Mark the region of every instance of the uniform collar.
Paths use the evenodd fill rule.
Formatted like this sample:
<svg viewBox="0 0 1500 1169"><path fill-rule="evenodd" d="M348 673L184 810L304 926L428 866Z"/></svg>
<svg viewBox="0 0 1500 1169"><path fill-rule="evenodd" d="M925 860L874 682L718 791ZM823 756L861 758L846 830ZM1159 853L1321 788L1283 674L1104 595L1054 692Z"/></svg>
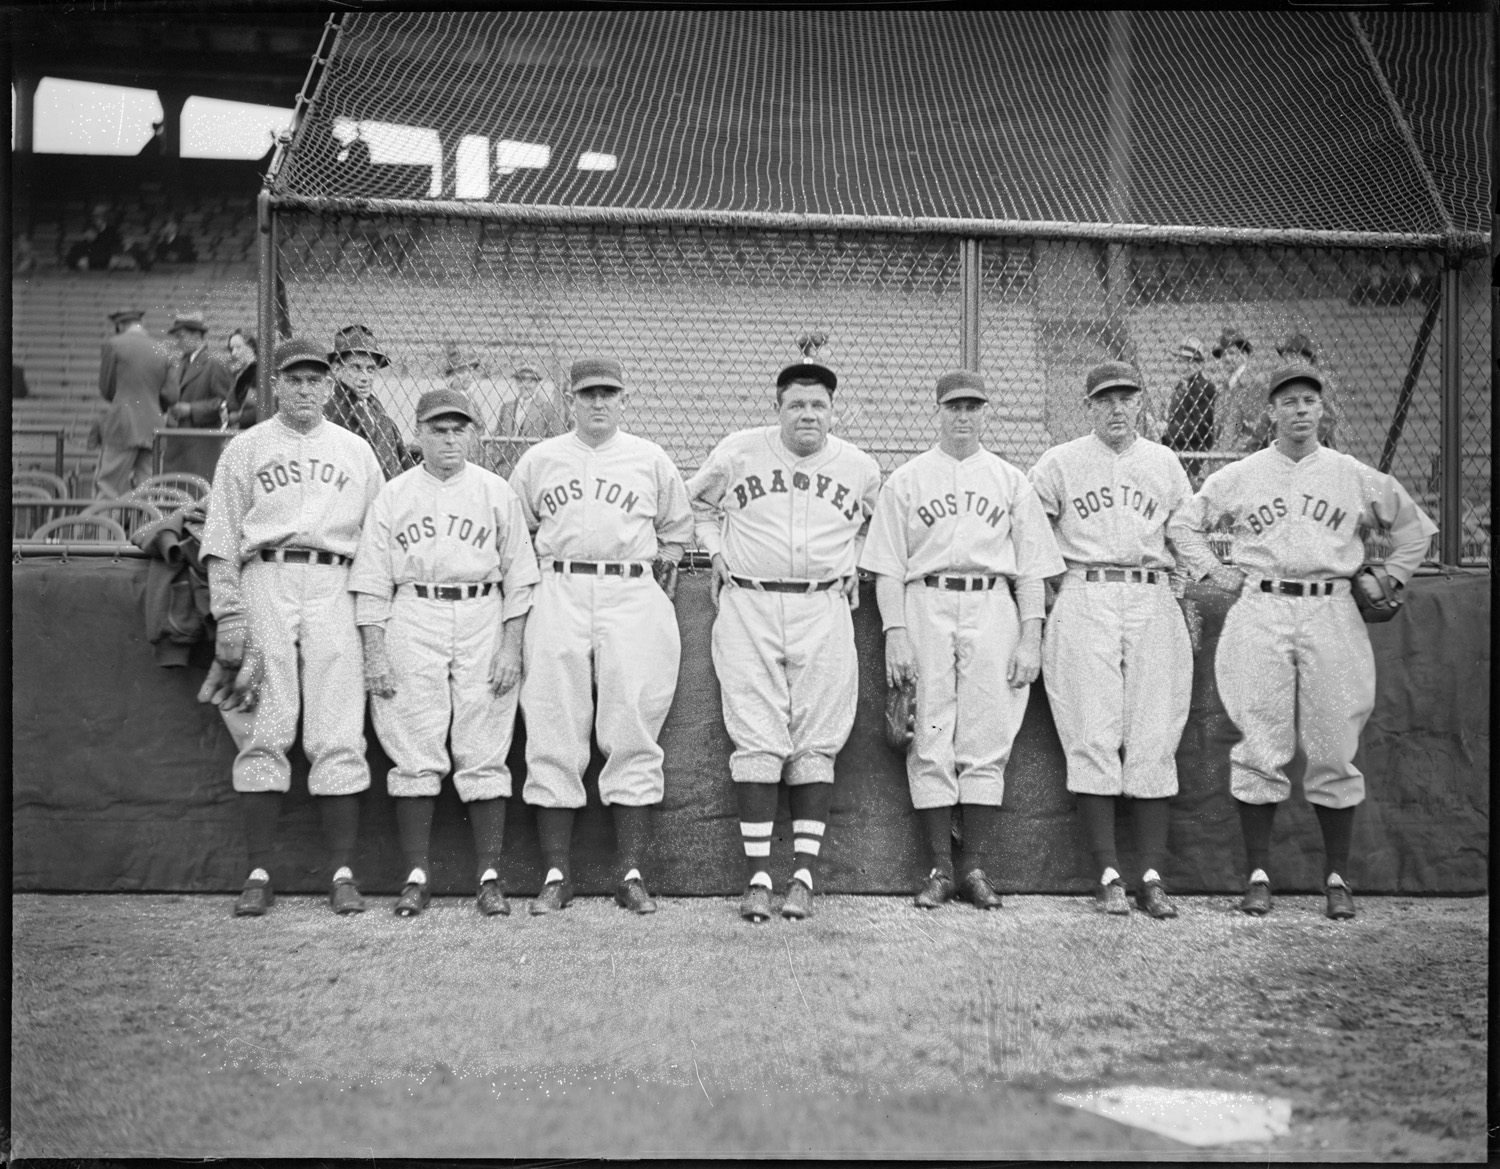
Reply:
<svg viewBox="0 0 1500 1169"><path fill-rule="evenodd" d="M311 429L304 433L291 427L283 420L279 412L272 416L271 421L276 422L285 433L300 439L312 437L320 433L321 429L327 424L325 417L321 416Z"/></svg>
<svg viewBox="0 0 1500 1169"><path fill-rule="evenodd" d="M592 446L584 441L579 435L575 426L566 433L577 447L586 451L595 452L605 451L613 448L625 432L620 427L607 439L596 446Z"/></svg>
<svg viewBox="0 0 1500 1169"><path fill-rule="evenodd" d="M457 484L463 480L471 463L466 459L464 465L454 474L445 480L440 479L429 470L424 463L417 464L421 467L422 472L431 482L439 487L445 487Z"/></svg>
<svg viewBox="0 0 1500 1169"><path fill-rule="evenodd" d="M961 466L991 453L988 449L981 444L974 453L963 459L959 459L944 450L940 442L929 448L943 459L955 465Z"/></svg>
<svg viewBox="0 0 1500 1169"><path fill-rule="evenodd" d="M1142 439L1138 432L1123 450L1117 452L1091 429L1088 435L1098 447L1113 457L1118 458L1131 454Z"/></svg>

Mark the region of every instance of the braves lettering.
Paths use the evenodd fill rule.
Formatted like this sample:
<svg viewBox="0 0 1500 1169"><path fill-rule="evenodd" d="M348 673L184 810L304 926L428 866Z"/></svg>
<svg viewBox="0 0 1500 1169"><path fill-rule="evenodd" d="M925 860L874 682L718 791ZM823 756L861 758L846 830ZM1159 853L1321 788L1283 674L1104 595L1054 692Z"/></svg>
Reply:
<svg viewBox="0 0 1500 1169"><path fill-rule="evenodd" d="M254 472L263 491L269 494L280 488L305 482L327 484L341 492L349 480L348 474L327 460L310 459L305 472L298 459L282 461Z"/></svg>
<svg viewBox="0 0 1500 1169"><path fill-rule="evenodd" d="M988 497L968 490L963 495L962 508L957 493L951 492L941 497L935 498L916 508L917 517L930 529L939 519L958 516L960 512L977 515L990 527L996 528L1007 511L998 505L992 506Z"/></svg>
<svg viewBox="0 0 1500 1169"><path fill-rule="evenodd" d="M1072 498L1070 502L1081 519L1086 520L1096 514L1116 507L1133 510L1147 520L1152 520L1159 506L1159 501L1131 484L1123 483L1116 488L1103 486Z"/></svg>
<svg viewBox="0 0 1500 1169"><path fill-rule="evenodd" d="M403 552L409 552L423 540L435 538L442 527L443 535L482 548L490 541L491 529L469 518L452 513L443 513L447 525L440 524L439 519L429 514L409 522L403 527L397 529L391 533Z"/></svg>
<svg viewBox="0 0 1500 1169"><path fill-rule="evenodd" d="M813 490L814 484L808 475L801 471L792 471L790 489L781 468L775 468L771 471L769 488L758 474L746 474L742 482L733 485L731 490L739 507L744 508L754 501L773 494L788 494ZM853 519L859 508L859 499L847 485L837 482L827 475L817 474L814 496L829 503L847 519ZM853 498L846 511L845 501Z"/></svg>

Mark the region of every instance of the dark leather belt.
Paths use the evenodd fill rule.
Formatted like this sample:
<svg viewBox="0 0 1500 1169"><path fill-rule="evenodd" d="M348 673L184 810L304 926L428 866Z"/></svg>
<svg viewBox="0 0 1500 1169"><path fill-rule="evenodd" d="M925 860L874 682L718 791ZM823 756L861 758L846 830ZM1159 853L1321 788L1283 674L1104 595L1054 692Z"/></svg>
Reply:
<svg viewBox="0 0 1500 1169"><path fill-rule="evenodd" d="M1085 580L1121 583L1137 583L1156 584L1162 573L1156 570L1104 568L1106 569L1086 569L1084 573Z"/></svg>
<svg viewBox="0 0 1500 1169"><path fill-rule="evenodd" d="M615 576L634 578L644 575L647 571L644 565L636 563L573 561L553 560L552 565L555 572L565 572L579 574Z"/></svg>
<svg viewBox="0 0 1500 1169"><path fill-rule="evenodd" d="M924 585L931 588L940 588L951 591L987 591L994 588L1006 578L1002 576L958 576L928 575L921 580Z"/></svg>
<svg viewBox="0 0 1500 1169"><path fill-rule="evenodd" d="M1295 596L1326 596L1333 594L1335 581L1321 581L1304 582L1280 580L1263 580L1258 583L1261 592Z"/></svg>
<svg viewBox="0 0 1500 1169"><path fill-rule="evenodd" d="M496 582L485 582L476 584L458 585L432 585L413 583L410 586L419 598L452 601L486 596L498 587Z"/></svg>
<svg viewBox="0 0 1500 1169"><path fill-rule="evenodd" d="M731 575L731 580L740 587L778 593L797 593L804 594L824 591L833 587L839 583L839 578L821 581L801 580L754 580Z"/></svg>
<svg viewBox="0 0 1500 1169"><path fill-rule="evenodd" d="M288 548L264 548L259 551L259 557L262 561L293 563L308 563L340 566L352 564L353 558L330 552L306 549Z"/></svg>

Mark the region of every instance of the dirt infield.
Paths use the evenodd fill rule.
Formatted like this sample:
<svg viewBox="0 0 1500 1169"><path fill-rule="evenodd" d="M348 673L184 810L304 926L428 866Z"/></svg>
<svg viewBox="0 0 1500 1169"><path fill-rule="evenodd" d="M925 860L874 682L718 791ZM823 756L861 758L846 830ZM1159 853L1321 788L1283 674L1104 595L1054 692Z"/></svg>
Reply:
<svg viewBox="0 0 1500 1169"><path fill-rule="evenodd" d="M1138 1083L1257 1091L1293 1101L1290 1135L1207 1155L1249 1160L1482 1160L1484 1152L1488 900L1362 899L1357 922L1327 922L1317 898L1284 898L1267 920L1243 918L1225 897L1187 898L1177 922L1103 918L1083 899L1015 896L995 915L956 905L926 916L896 898L826 897L810 922L743 926L726 899L665 900L655 918L634 919L599 899L580 900L556 918L479 919L470 899L438 899L420 920L399 921L383 897L362 918L336 919L320 900L284 897L265 920L232 920L226 897L27 895L13 897L12 1156L36 1157L759 1155L1202 1159L1206 1152L1059 1106L1047 1096L1068 1087Z"/></svg>

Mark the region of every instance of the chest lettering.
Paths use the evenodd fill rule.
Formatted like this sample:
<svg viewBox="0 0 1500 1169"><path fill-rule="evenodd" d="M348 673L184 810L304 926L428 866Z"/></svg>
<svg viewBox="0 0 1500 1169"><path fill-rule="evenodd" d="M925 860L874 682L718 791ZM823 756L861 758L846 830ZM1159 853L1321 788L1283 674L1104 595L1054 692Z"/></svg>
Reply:
<svg viewBox="0 0 1500 1169"><path fill-rule="evenodd" d="M296 458L262 468L255 473L262 490L267 494L294 484L309 483L321 483L330 485L335 490L341 492L350 480L349 474L332 463L323 460L309 459L306 469Z"/></svg>
<svg viewBox="0 0 1500 1169"><path fill-rule="evenodd" d="M393 537L403 552L410 552L423 541L436 538L440 531L444 535L483 549L488 543L493 532L490 528L469 518L452 513L442 513L438 516L428 515L412 520L403 527L393 531Z"/></svg>
<svg viewBox="0 0 1500 1169"><path fill-rule="evenodd" d="M569 504L588 498L612 505L627 513L632 512L639 501L639 496L619 482L603 478L595 477L589 479L573 478L564 483L543 490L538 499L538 511L545 509L547 516L556 516Z"/></svg>
<svg viewBox="0 0 1500 1169"><path fill-rule="evenodd" d="M782 468L773 468L767 481L757 474L748 474L730 488L739 507L743 510L755 501L769 496L811 492L814 497L827 503L849 520L855 519L859 509L859 496L847 485L821 473L814 478L801 471L792 471L789 484ZM846 510L846 500L850 501Z"/></svg>
<svg viewBox="0 0 1500 1169"><path fill-rule="evenodd" d="M1299 511L1295 499L1291 505L1282 497L1278 496L1267 502L1249 506L1244 513L1244 524L1255 534L1261 534L1295 510L1298 515L1306 517L1335 531L1340 530L1342 524L1347 517L1347 513L1324 499L1308 494L1301 494Z"/></svg>
<svg viewBox="0 0 1500 1169"><path fill-rule="evenodd" d="M948 493L931 499L915 507L915 515L929 529L940 520L965 514L975 515L992 528L996 528L1008 510L996 504L992 505L992 501L986 496L973 491Z"/></svg>
<svg viewBox="0 0 1500 1169"><path fill-rule="evenodd" d="M1147 520L1153 519L1159 509L1159 500L1134 485L1122 482L1118 487L1102 486L1074 497L1070 501L1080 519L1085 521L1103 512L1117 509L1134 511Z"/></svg>

